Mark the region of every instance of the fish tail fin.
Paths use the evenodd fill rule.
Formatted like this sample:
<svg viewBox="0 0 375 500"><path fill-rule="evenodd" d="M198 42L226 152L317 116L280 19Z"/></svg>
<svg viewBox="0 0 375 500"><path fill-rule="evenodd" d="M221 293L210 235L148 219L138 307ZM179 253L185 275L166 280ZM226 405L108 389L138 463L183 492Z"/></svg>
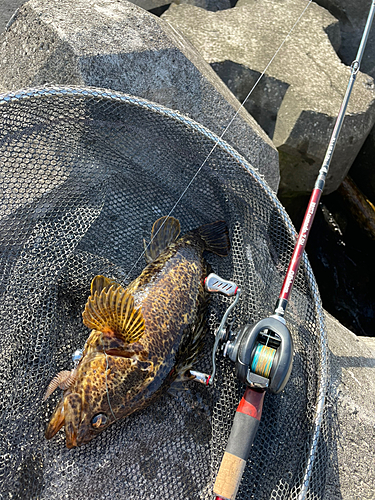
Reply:
<svg viewBox="0 0 375 500"><path fill-rule="evenodd" d="M173 217L168 216L164 216L155 221L152 228L151 235L151 241L149 245L147 245L144 239L145 254L146 260L148 263L152 262L172 243L177 239L180 233L180 224L178 220Z"/></svg>
<svg viewBox="0 0 375 500"><path fill-rule="evenodd" d="M216 254L220 256L227 256L230 250L230 243L228 229L225 221L220 220L212 223L208 224L202 226L196 230L200 237L204 241L205 249Z"/></svg>

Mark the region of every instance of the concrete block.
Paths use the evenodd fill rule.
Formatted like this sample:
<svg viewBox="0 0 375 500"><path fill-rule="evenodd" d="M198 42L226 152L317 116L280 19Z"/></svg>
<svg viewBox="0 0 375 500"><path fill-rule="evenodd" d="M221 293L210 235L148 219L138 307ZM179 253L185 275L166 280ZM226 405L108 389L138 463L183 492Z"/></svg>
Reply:
<svg viewBox="0 0 375 500"><path fill-rule="evenodd" d="M375 412L375 360L374 353L361 338L355 335L344 327L332 316L326 313L326 322L328 334L328 343L330 355L330 369L331 375L327 406L330 413L332 431L330 453L330 460L327 472L327 482L324 500L373 500L375 488L375 450L373 445L375 438L374 416Z"/></svg>
<svg viewBox="0 0 375 500"><path fill-rule="evenodd" d="M194 47L172 28L169 24L139 7L123 0L31 0L20 8L12 23L0 38L0 87L9 90L45 85L72 85L108 88L155 101L189 116L207 127L220 136L239 107L239 103ZM242 108L223 138L239 152L262 174L272 189L277 190L279 180L278 155L272 143L253 118Z"/></svg>
<svg viewBox="0 0 375 500"><path fill-rule="evenodd" d="M152 10L159 7L166 6L172 3L181 4L188 4L205 9L211 11L216 11L231 8L231 0L128 0L132 3L141 7L147 10Z"/></svg>
<svg viewBox="0 0 375 500"><path fill-rule="evenodd" d="M374 358L375 356L375 338L373 337L361 337L361 341L365 343L365 345L372 351Z"/></svg>
<svg viewBox="0 0 375 500"><path fill-rule="evenodd" d="M310 193L327 148L332 130L349 80L350 70L339 59L332 45L338 46L340 39L338 21L324 9L312 2L292 34L267 70L266 75L246 106L270 135L280 154L281 180L279 194L289 196ZM234 8L214 13L186 5L173 5L161 16L192 42L240 100L244 99L258 76L262 73L280 45L306 6L305 0L286 0L282 2L274 0L239 0ZM326 194L335 191L347 173L375 121L375 102L374 81L368 76L359 72L348 108L348 113L336 149L327 180Z"/></svg>
<svg viewBox="0 0 375 500"><path fill-rule="evenodd" d="M375 170L374 166L375 152L375 127L373 127L354 162L350 170L350 175L360 189L371 202L375 206Z"/></svg>
<svg viewBox="0 0 375 500"><path fill-rule="evenodd" d="M371 0L315 0L315 2L325 8L334 16L339 20L341 39L341 43L337 51L339 56L345 64L350 65L356 56L363 31L371 5ZM369 35L365 52L362 60L361 67L361 71L375 78L375 30L373 27Z"/></svg>

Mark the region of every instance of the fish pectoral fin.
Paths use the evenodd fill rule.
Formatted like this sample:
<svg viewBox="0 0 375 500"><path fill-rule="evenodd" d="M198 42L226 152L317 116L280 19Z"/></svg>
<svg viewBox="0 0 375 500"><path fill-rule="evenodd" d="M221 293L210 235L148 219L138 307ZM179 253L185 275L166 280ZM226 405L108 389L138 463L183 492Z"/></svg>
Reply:
<svg viewBox="0 0 375 500"><path fill-rule="evenodd" d="M145 324L141 309L134 308L134 299L131 293L130 293L120 285L114 284L108 288L104 288L101 292L95 291L94 295L90 296L86 304L83 314L83 322L88 328L97 330L110 337L116 337L121 339L126 343L132 343L137 341L143 335L145 328Z"/></svg>
<svg viewBox="0 0 375 500"><path fill-rule="evenodd" d="M98 275L93 278L93 279L91 283L91 296L94 296L96 290L97 291L99 295L101 291L105 289L109 289L112 285L117 287L121 286L112 279L106 277L102 275Z"/></svg>
<svg viewBox="0 0 375 500"><path fill-rule="evenodd" d="M189 388L184 384L187 382L194 379L194 378L193 374L192 376L189 370L182 373L179 373L177 376L173 381L170 386L168 390L168 393L173 396L177 396L179 392L187 390Z"/></svg>
<svg viewBox="0 0 375 500"><path fill-rule="evenodd" d="M184 332L184 337L179 347L176 357L176 363L170 375L172 382L168 391L169 393L173 395L182 390L186 390L185 382L195 379L194 378L189 371L197 361L203 350L205 336L207 328L205 319L207 308L207 302L202 307L197 321L195 325L189 325Z"/></svg>
<svg viewBox="0 0 375 500"><path fill-rule="evenodd" d="M47 428L45 432L45 436L47 440L52 438L63 426L65 422L64 405L64 397L59 402L48 424Z"/></svg>
<svg viewBox="0 0 375 500"><path fill-rule="evenodd" d="M144 240L146 261L149 263L154 261L167 247L177 239L180 233L180 224L178 220L173 217L168 216L164 216L155 221L152 228L151 235L151 241L148 246Z"/></svg>

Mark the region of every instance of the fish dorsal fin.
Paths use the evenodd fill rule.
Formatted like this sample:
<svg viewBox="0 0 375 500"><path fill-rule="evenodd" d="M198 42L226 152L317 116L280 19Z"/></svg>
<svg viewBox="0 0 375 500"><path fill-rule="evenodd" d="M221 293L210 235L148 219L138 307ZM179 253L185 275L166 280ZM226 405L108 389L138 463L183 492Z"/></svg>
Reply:
<svg viewBox="0 0 375 500"><path fill-rule="evenodd" d="M90 295L85 307L83 314L83 322L88 328L97 330L108 336L113 336L121 339L126 343L132 343L138 340L144 332L145 328L145 324L141 309L134 308L134 299L132 295L120 285L116 283L107 288L103 288L99 294L96 289L94 295Z"/></svg>
<svg viewBox="0 0 375 500"><path fill-rule="evenodd" d="M91 296L94 296L96 290L97 291L99 295L100 293L103 289L108 289L112 286L121 286L112 279L108 278L102 275L98 275L93 278L93 279L91 283Z"/></svg>
<svg viewBox="0 0 375 500"><path fill-rule="evenodd" d="M154 261L167 247L177 239L180 233L180 224L178 220L173 217L164 216L158 219L153 225L151 233L151 242L147 249L147 243L144 240L146 261L149 263Z"/></svg>

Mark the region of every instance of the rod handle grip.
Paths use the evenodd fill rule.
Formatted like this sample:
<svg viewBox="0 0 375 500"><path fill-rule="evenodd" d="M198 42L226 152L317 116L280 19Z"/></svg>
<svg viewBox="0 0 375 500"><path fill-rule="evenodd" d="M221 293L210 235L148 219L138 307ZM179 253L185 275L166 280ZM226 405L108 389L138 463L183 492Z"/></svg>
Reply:
<svg viewBox="0 0 375 500"><path fill-rule="evenodd" d="M261 415L264 397L265 392L257 392L248 388L245 393L236 411L227 445L213 489L215 495L226 500L235 500L250 451L253 442L258 428Z"/></svg>
<svg viewBox="0 0 375 500"><path fill-rule="evenodd" d="M246 461L230 453L225 452L223 457L213 490L214 494L224 500L234 500L237 494L244 470L246 465Z"/></svg>

